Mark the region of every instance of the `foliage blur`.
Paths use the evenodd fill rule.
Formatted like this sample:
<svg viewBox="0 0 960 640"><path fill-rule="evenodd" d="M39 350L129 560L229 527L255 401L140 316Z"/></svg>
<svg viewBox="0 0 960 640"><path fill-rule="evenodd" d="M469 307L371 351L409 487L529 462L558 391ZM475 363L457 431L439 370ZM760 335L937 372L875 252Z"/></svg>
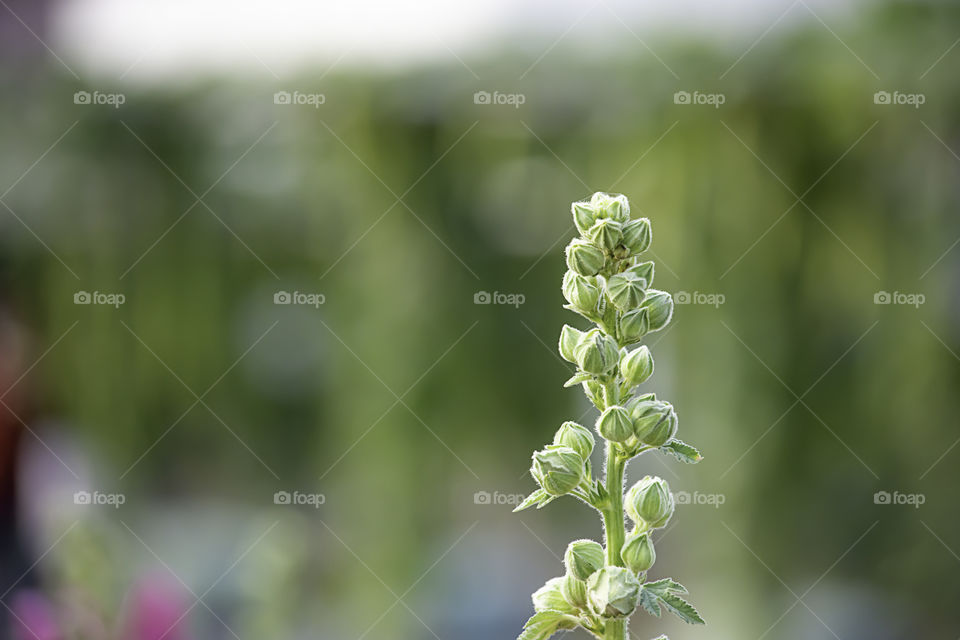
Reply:
<svg viewBox="0 0 960 640"><path fill-rule="evenodd" d="M156 574L193 609L181 622L183 637L344 638L514 637L530 609L528 593L562 570L558 559L568 539L601 536L596 518L571 499L539 512L510 515L510 505L477 504L476 492L510 495L532 491L528 456L566 419L594 420L579 391L561 388L569 370L554 352L559 328L578 319L561 308L562 248L573 234L568 204L597 190L623 192L653 223L658 288L723 295L722 305L678 305L673 328L652 337L657 369L651 388L678 407L681 437L701 448L707 459L695 467L649 457L634 463L629 475L660 474L679 492L723 495L722 506L684 505L658 544L658 570L684 581L710 626L706 631L636 615L636 637L706 638L844 638L955 637L959 524L956 513L959 366L957 217L960 128L956 48L926 72L957 37L960 12L946 3L871 6L828 28L813 18L772 32L731 68L752 40L724 44L665 37L649 43L670 70L626 32L610 56L559 46L518 79L534 60L509 48L472 66L482 82L456 62L400 72L321 71L280 83L233 79L182 88L99 87L127 94L122 107L73 104L72 93L87 89L56 66L5 65L0 110L2 198L0 242L5 338L27 346L12 382L40 359L16 387L27 397L5 429L20 429L19 544L2 576L11 583L52 546L25 581L66 609L99 612L107 628L122 628L136 606L136 585ZM71 493L85 489L126 495L123 506L76 509ZM874 104L874 92L894 89L927 97L922 107ZM274 91L323 92L322 106L273 104ZM674 104L675 91L724 93L721 107ZM474 104L476 90L523 93L523 106ZM277 491L324 494L320 508L273 504ZM122 306L74 305L76 291L123 293ZM319 307L273 304L278 290L324 294ZM924 294L921 306L873 304L878 291ZM924 494L923 506L875 504L877 491ZM523 294L519 307L473 303L480 291ZM104 635L79 621L67 637ZM62 140L20 180L32 163L69 128Z"/></svg>

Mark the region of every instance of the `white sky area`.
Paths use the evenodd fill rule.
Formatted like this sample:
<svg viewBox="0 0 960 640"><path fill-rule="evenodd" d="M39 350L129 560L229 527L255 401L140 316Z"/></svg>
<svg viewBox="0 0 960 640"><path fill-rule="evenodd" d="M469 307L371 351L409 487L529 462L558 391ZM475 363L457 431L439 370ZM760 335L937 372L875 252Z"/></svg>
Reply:
<svg viewBox="0 0 960 640"><path fill-rule="evenodd" d="M553 45L585 45L601 52L611 43L639 37L655 48L657 41L677 32L714 39L742 39L744 48L759 37L773 37L794 21L822 19L835 24L849 15L856 0L673 0L645 1L603 0L582 2L571 0L471 0L400 2L376 0L347 0L340 2L297 0L64 0L57 10L52 29L53 48L70 63L91 74L136 81L181 80L212 74L260 74L282 78L308 66L312 68L409 65L427 62L468 63L507 43L527 49L535 58Z"/></svg>

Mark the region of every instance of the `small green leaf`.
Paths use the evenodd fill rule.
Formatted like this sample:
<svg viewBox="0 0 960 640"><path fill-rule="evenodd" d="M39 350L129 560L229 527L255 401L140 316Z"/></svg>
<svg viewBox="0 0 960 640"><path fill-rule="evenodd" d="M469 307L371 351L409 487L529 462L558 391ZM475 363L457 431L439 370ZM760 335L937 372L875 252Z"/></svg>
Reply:
<svg viewBox="0 0 960 640"><path fill-rule="evenodd" d="M692 446L687 444L677 439L673 439L661 446L659 450L672 455L677 459L682 462L690 464L694 464L702 460L703 458L699 451Z"/></svg>
<svg viewBox="0 0 960 640"><path fill-rule="evenodd" d="M563 387L570 387L592 379L593 375L589 373L580 371L576 374L570 378L564 383Z"/></svg>
<svg viewBox="0 0 960 640"><path fill-rule="evenodd" d="M531 494L520 503L513 511L516 512L524 510L542 501L550 496L544 489L538 489Z"/></svg>
<svg viewBox="0 0 960 640"><path fill-rule="evenodd" d="M577 627L578 621L576 617L552 610L545 610L535 614L525 623L523 632L520 635L517 640L545 640L561 629L571 629Z"/></svg>
<svg viewBox="0 0 960 640"><path fill-rule="evenodd" d="M642 588L640 594L639 603L647 612L654 616L659 617L661 616L661 610L658 597L656 593L646 588Z"/></svg>
<svg viewBox="0 0 960 640"><path fill-rule="evenodd" d="M540 499L537 505L537 509L541 509L559 497L553 495L547 494Z"/></svg>
<svg viewBox="0 0 960 640"><path fill-rule="evenodd" d="M659 595L661 593L689 593L684 586L670 578L664 578L659 580L647 583L642 586L652 591Z"/></svg>
<svg viewBox="0 0 960 640"><path fill-rule="evenodd" d="M689 624L705 624L705 622L695 608L686 601L673 593L665 593L659 595L660 600L665 607L685 622Z"/></svg>

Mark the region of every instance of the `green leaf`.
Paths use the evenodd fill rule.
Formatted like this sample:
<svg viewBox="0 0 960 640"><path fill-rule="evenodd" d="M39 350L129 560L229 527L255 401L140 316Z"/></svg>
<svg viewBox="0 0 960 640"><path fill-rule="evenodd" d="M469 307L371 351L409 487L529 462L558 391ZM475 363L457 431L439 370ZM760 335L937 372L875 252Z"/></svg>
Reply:
<svg viewBox="0 0 960 640"><path fill-rule="evenodd" d="M695 464L704 458L697 449L677 439L673 439L661 446L659 450L672 455L677 459L682 462L690 464Z"/></svg>
<svg viewBox="0 0 960 640"><path fill-rule="evenodd" d="M644 584L643 586L659 595L661 593L688 593L687 589L684 586L670 578L664 578L659 580Z"/></svg>
<svg viewBox="0 0 960 640"><path fill-rule="evenodd" d="M561 629L571 629L578 625L578 621L576 617L552 610L545 610L535 614L525 623L523 631L517 640L545 640Z"/></svg>
<svg viewBox="0 0 960 640"><path fill-rule="evenodd" d="M705 624L705 622L695 608L686 601L673 593L665 593L659 595L660 600L665 607L685 622L689 624Z"/></svg>
<svg viewBox="0 0 960 640"><path fill-rule="evenodd" d="M576 374L570 378L564 383L563 387L570 387L592 379L593 375L589 373L580 371Z"/></svg>
<svg viewBox="0 0 960 640"><path fill-rule="evenodd" d="M643 588L640 593L639 602L640 604L647 612L656 617L661 617L661 610L657 594L649 589Z"/></svg>
<svg viewBox="0 0 960 640"><path fill-rule="evenodd" d="M518 512L526 509L541 502L547 498L551 497L544 489L538 489L531 494L520 503L513 511Z"/></svg>

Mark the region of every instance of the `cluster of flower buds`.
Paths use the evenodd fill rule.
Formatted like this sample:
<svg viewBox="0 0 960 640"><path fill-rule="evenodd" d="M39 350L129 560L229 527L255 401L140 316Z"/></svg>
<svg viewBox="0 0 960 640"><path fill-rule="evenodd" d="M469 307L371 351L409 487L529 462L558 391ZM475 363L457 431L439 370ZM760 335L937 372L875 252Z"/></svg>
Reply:
<svg viewBox="0 0 960 640"><path fill-rule="evenodd" d="M655 264L640 257L651 245L652 235L649 219L631 219L626 196L597 193L587 201L572 204L573 219L580 235L566 247L567 270L561 285L568 308L596 325L584 331L565 324L559 338L559 354L578 369L567 385L579 384L599 411L593 431L575 422L564 422L549 445L534 453L531 474L540 487L517 508L541 507L561 495L572 494L602 512L607 526L606 547L592 540L576 540L568 546L564 559L566 575L550 580L532 596L536 613L521 638L545 639L554 631L582 626L599 638L626 638L625 621L642 599L648 612L659 611L657 601L688 622L703 623L696 611L676 594L683 588L671 580L642 583L657 558L651 534L666 525L673 513L674 501L666 481L648 475L622 495L622 479L628 460L648 450L659 450L690 463L700 461L699 451L675 438L679 422L673 406L650 393L634 396L635 388L648 380L654 372L654 361L648 346L638 344L647 334L665 328L673 314L672 295L652 288ZM590 459L596 445L595 432L605 443L607 477L603 483L593 478ZM629 534L623 529L624 509L634 525Z"/></svg>
<svg viewBox="0 0 960 640"><path fill-rule="evenodd" d="M653 289L654 265L649 261L642 261L639 256L649 248L652 238L650 222L645 218L631 220L629 204L625 196L597 193L587 202L574 203L572 209L575 224L582 236L571 241L566 250L567 272L563 278L562 291L568 303L567 308L599 324L606 334L614 339L619 347L639 342L647 333L662 329L670 320L673 309L672 297L667 293Z"/></svg>
<svg viewBox="0 0 960 640"><path fill-rule="evenodd" d="M621 550L621 556L626 566L638 574L643 574L653 566L656 556L651 534L652 530L665 527L674 512L674 499L665 480L648 475L631 487L626 495L625 502L626 512L635 525L633 530L627 538Z"/></svg>

